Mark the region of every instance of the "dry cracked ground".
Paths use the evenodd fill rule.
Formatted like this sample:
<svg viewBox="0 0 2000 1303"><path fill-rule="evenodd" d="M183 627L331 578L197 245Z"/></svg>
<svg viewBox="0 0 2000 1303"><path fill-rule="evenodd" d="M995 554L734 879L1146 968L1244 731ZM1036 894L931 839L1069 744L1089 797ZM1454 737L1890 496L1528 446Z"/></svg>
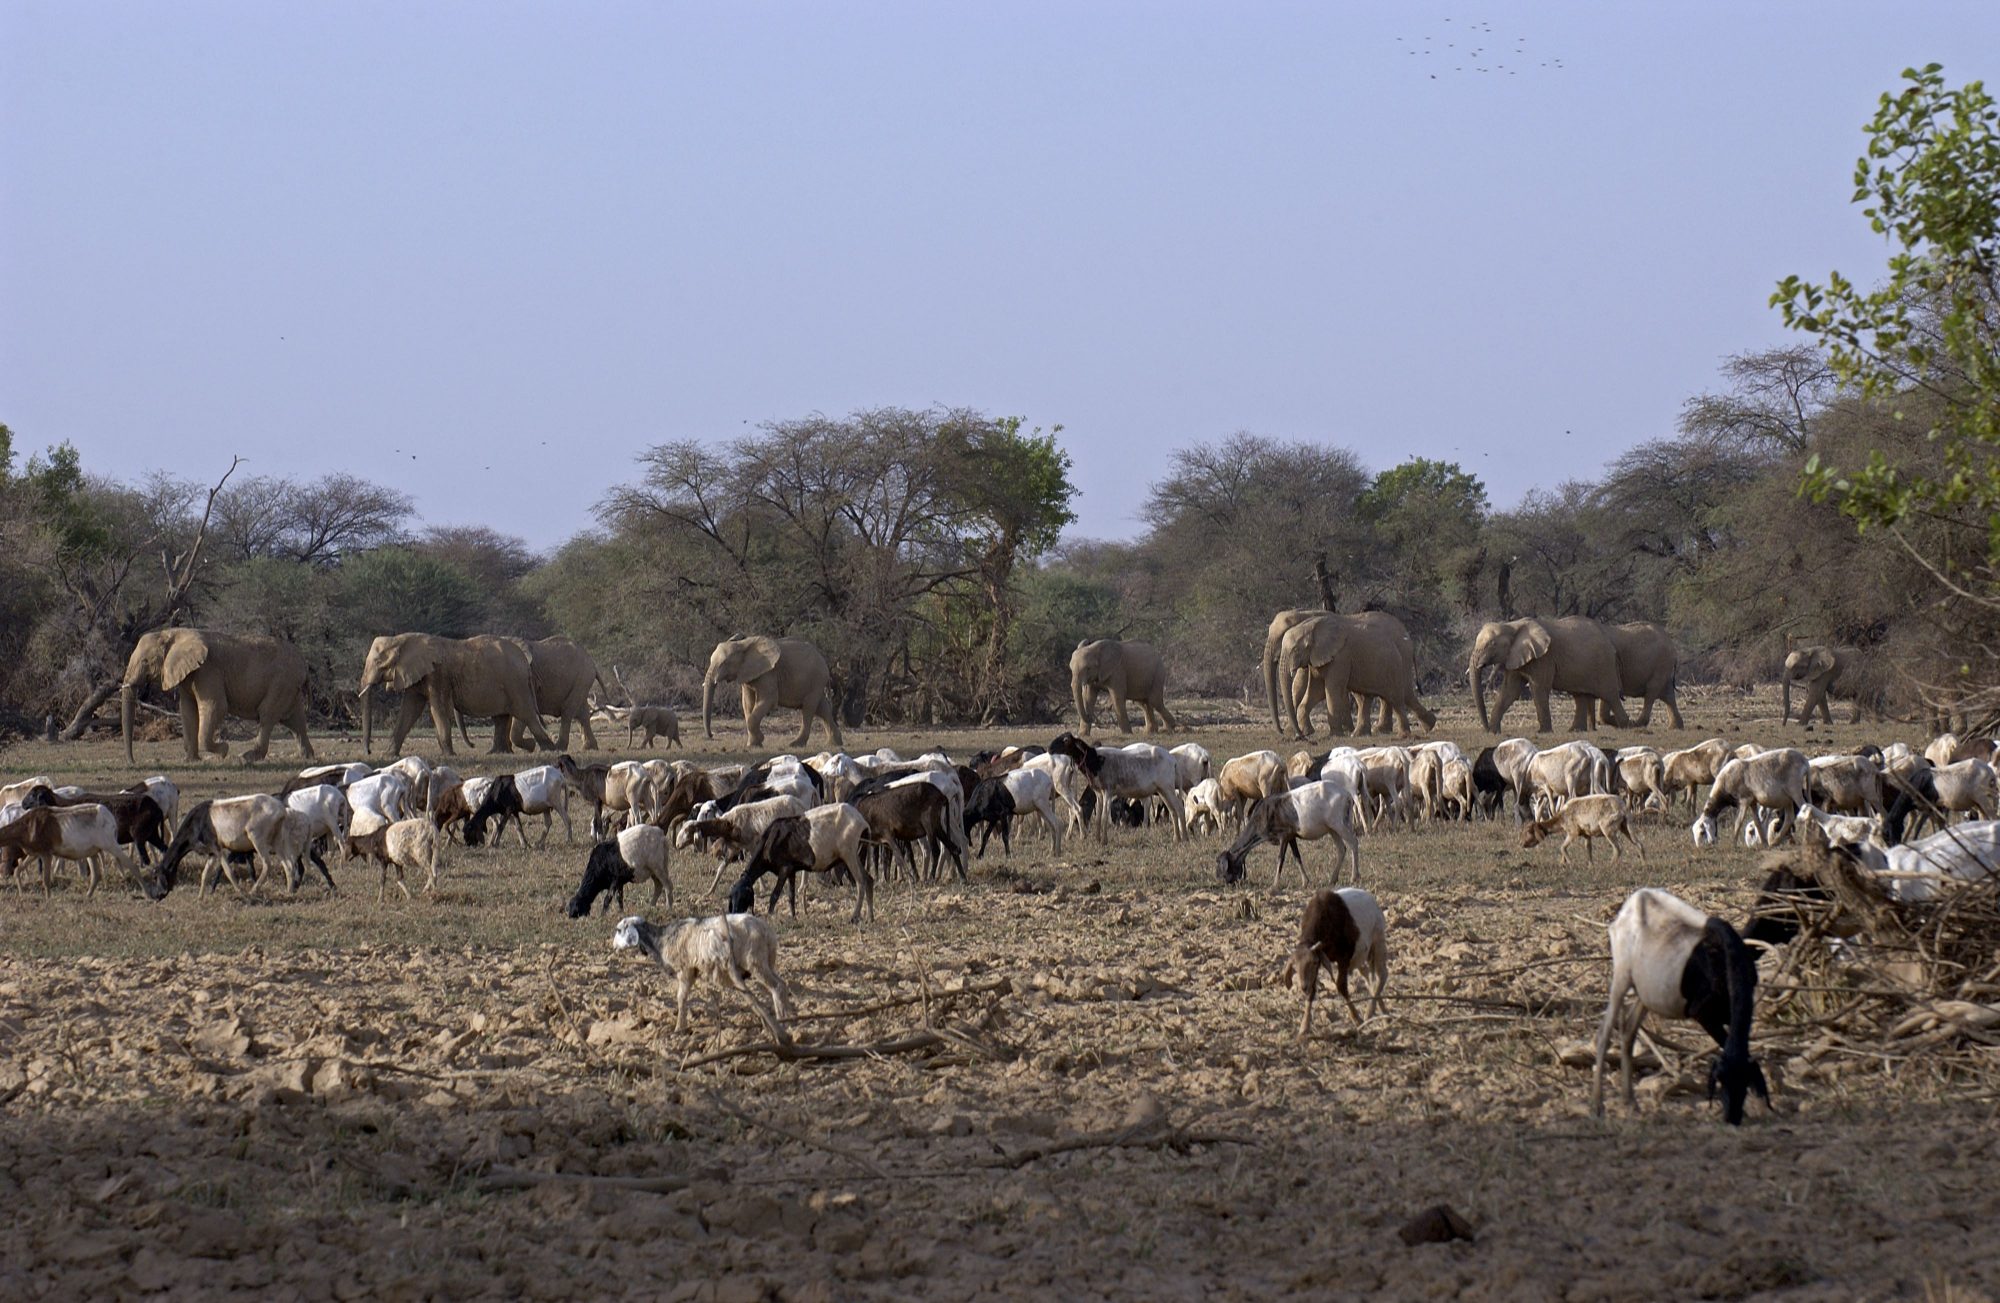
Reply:
<svg viewBox="0 0 2000 1303"><path fill-rule="evenodd" d="M1750 851L1693 852L1679 816L1643 827L1648 859L1559 866L1553 845L1523 852L1506 823L1388 833L1363 842L1363 873L1392 922L1390 1012L1357 1029L1335 999L1298 1046L1298 997L1271 982L1306 894L1295 878L1270 893L1268 850L1254 854L1251 889L1215 885L1212 842L1125 831L1053 854L1035 837L977 863L969 885L885 887L877 924L850 928L845 897L818 889L778 923L802 1047L874 1047L845 1057L777 1058L741 996L703 991L681 1035L661 973L609 944L610 918L571 922L557 911L581 870L583 844L450 852L440 898L379 906L359 869L334 870L346 890L253 899L179 892L157 907L122 888L0 894L0 1298L230 1294L310 1298L624 1295L709 1299L1024 1297L1977 1298L2000 1290L2000 1140L1990 1088L1943 1062L1797 1059L1766 1043L1777 1104L1729 1130L1700 1094L1708 1054L1692 1025L1657 1027L1634 1113L1589 1117L1587 1054L1606 979L1602 925L1633 886L1661 884L1735 917L1749 905ZM3 776L45 771L96 783L167 770L194 795L275 787L292 765L189 767L164 743L128 769L113 748L15 748ZM1767 703L1722 694L1698 704L1688 736L1771 737ZM1215 704L1189 706L1217 758L1270 744L1270 734ZM1437 1203L1460 1214L1476 1238L1407 1245L1397 1232ZM713 909L705 867L676 855L677 913ZM936 738L873 733L849 744L915 746ZM962 754L999 736L965 732L940 739ZM515 767L463 755L467 771ZM1440 731L1475 743L1457 717Z"/></svg>

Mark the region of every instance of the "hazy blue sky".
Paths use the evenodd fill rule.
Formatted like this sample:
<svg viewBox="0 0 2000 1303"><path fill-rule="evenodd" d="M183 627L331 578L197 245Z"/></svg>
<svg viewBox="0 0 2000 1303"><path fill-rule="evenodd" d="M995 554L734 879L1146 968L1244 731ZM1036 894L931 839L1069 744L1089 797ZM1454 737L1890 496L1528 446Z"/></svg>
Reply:
<svg viewBox="0 0 2000 1303"><path fill-rule="evenodd" d="M1665 432L1724 355L1781 340L1767 294L1784 273L1878 270L1884 253L1848 202L1861 125L1906 64L1942 60L1952 81L2000 74L2000 3L1162 4L160 3L0 0L0 415L30 447L71 439L95 470L213 476L239 451L263 474L351 469L407 489L431 522L486 522L545 546L590 523L590 507L644 446L671 438L727 438L762 420L880 405L963 404L1065 426L1081 489L1079 533L1122 537L1171 449L1239 430L1348 444L1379 468L1414 453L1462 459L1509 506L1525 489L1592 472L1624 446Z"/></svg>

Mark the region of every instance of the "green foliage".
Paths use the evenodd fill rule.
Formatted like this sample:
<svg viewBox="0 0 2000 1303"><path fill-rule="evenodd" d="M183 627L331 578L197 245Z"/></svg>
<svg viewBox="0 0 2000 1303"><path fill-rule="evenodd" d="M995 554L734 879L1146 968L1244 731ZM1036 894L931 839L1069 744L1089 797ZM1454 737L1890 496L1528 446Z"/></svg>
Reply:
<svg viewBox="0 0 2000 1303"><path fill-rule="evenodd" d="M481 627L486 608L485 595L475 581L456 566L406 548L385 548L351 559L339 572L337 601L355 625L378 633L419 632L462 638L484 631Z"/></svg>
<svg viewBox="0 0 2000 1303"><path fill-rule="evenodd" d="M1978 80L1952 90L1945 83L1939 64L1904 71L1905 88L1881 97L1866 152L1856 165L1854 197L1875 231L1888 237L1892 249L1883 283L1866 291L1836 271L1822 285L1788 276L1771 297L1789 326L1822 340L1837 379L1862 397L1923 422L1944 463L1934 470L1912 470L1873 450L1862 465L1845 469L1818 454L1807 461L1803 486L1817 498L1831 497L1862 526L1899 526L1916 514L1952 517L1983 533L1984 561L2000 564L2000 113Z"/></svg>

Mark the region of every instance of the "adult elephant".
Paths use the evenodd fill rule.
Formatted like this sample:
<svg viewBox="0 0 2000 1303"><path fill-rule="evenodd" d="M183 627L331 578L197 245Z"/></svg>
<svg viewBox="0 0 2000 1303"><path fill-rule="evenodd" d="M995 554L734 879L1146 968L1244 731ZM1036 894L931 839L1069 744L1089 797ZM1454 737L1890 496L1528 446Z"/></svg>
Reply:
<svg viewBox="0 0 2000 1303"><path fill-rule="evenodd" d="M1587 617L1525 618L1485 623L1474 640L1467 678L1484 728L1499 734L1507 710L1525 689L1533 695L1539 732L1551 732L1550 695L1557 690L1581 698L1578 719L1584 730L1594 726L1594 705L1600 705L1606 719L1617 728L1630 726L1619 698L1622 688L1615 644L1600 623ZM1490 665L1501 668L1501 683L1493 712L1489 715L1481 676Z"/></svg>
<svg viewBox="0 0 2000 1303"><path fill-rule="evenodd" d="M1413 645L1403 622L1386 612L1372 611L1348 615L1321 612L1289 629L1280 641L1279 670L1282 682L1295 688L1287 703L1294 732L1304 738L1312 704L1304 691L1298 690L1307 674L1317 678L1327 706L1330 730L1337 736L1355 731L1350 697L1364 697L1363 724L1366 728L1366 698L1380 698L1397 715L1404 737L1410 734L1409 714L1414 712L1428 729L1435 727L1436 717L1418 698L1415 682Z"/></svg>
<svg viewBox="0 0 2000 1303"><path fill-rule="evenodd" d="M556 747L567 752L572 721L580 728L586 748L599 749L590 722L590 692L600 684L598 668L590 655L567 637L557 636L522 644L529 658L537 714L559 719ZM513 726L514 745L530 750L524 722L517 718Z"/></svg>
<svg viewBox="0 0 2000 1303"><path fill-rule="evenodd" d="M718 643L712 651L703 683L704 736L712 738L713 694L717 683L739 682L750 746L763 746L762 722L774 705L802 711L802 728L789 745L797 747L807 744L815 719L822 719L835 747L843 745L827 662L817 647L802 639L759 635L730 638Z"/></svg>
<svg viewBox="0 0 2000 1303"><path fill-rule="evenodd" d="M543 749L557 749L540 721L529 654L519 639L487 635L458 639L422 633L404 633L374 638L366 657L359 689L365 752L372 753L373 700L378 691L395 690L402 694L390 750L400 752L420 713L428 707L444 754L453 755L452 723L461 715L490 717L494 720L493 754L513 752L516 725L523 725Z"/></svg>
<svg viewBox="0 0 2000 1303"><path fill-rule="evenodd" d="M1164 703L1166 675L1163 656L1151 644L1134 640L1088 639L1080 641L1070 660L1072 698L1080 720L1080 732L1087 736L1092 732L1095 702L1099 692L1109 692L1121 733L1131 733L1127 705L1128 701L1140 704L1146 734L1155 733L1156 720L1163 721L1166 731L1175 731L1178 725Z"/></svg>
<svg viewBox="0 0 2000 1303"><path fill-rule="evenodd" d="M274 727L283 723L298 736L302 757L313 758L314 752L308 736L305 697L307 664L291 643L272 638L190 628L165 628L142 634L130 655L121 686L121 721L128 762L133 761L133 722L137 693L150 682L177 693L186 759L199 760L203 753L226 757L230 747L219 734L225 717L255 720L259 727L258 739L242 758L254 762L266 757Z"/></svg>
<svg viewBox="0 0 2000 1303"><path fill-rule="evenodd" d="M1655 701L1667 706L1674 730L1685 726L1677 704L1678 652L1671 636L1663 626L1651 621L1603 625L1615 649L1619 672L1621 697L1642 699L1642 708L1634 724L1640 728L1649 727ZM1579 698L1574 727L1582 728L1583 699Z"/></svg>
<svg viewBox="0 0 2000 1303"><path fill-rule="evenodd" d="M1278 612L1273 618L1269 626L1260 664L1269 702L1273 729L1281 735L1285 733L1285 721L1281 718L1279 681L1277 675L1283 640L1286 634L1299 625L1329 613L1322 610L1292 609ZM1301 693L1299 687L1288 677L1285 699L1287 712Z"/></svg>
<svg viewBox="0 0 2000 1303"><path fill-rule="evenodd" d="M1882 706L1879 692L1873 691L1864 653L1852 646L1805 645L1794 650L1786 657L1782 680L1781 722L1791 722L1792 685L1802 684L1806 693L1797 719L1809 725L1815 708L1825 723L1833 723L1828 699L1836 696L1853 699L1850 723L1860 722L1865 703L1881 718Z"/></svg>

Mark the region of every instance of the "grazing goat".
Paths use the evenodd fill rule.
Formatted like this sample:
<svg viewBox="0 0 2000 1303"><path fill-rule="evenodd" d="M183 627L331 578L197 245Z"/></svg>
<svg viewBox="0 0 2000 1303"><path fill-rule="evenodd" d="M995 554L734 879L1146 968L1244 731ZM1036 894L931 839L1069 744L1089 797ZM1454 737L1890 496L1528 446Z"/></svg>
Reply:
<svg viewBox="0 0 2000 1303"><path fill-rule="evenodd" d="M766 921L749 914L727 914L709 918L691 918L656 926L640 916L627 917L618 923L612 940L613 949L637 949L674 976L677 983L675 1032L686 1031L688 997L696 981L705 980L718 987L730 987L743 994L777 1042L790 1044L783 1023L791 1014L789 991L776 969L777 942L775 933ZM749 993L748 981L763 987L769 999L769 1010Z"/></svg>
<svg viewBox="0 0 2000 1303"><path fill-rule="evenodd" d="M1084 824L1083 800L1089 794L1087 782L1080 767L1070 756L1054 755L1042 751L1024 758L1016 768L1018 772L1040 771L1049 775L1055 793L1069 810L1068 830L1072 832L1080 831Z"/></svg>
<svg viewBox="0 0 2000 1303"><path fill-rule="evenodd" d="M419 813L409 780L404 774L385 770L348 783L343 789L354 814L371 813L387 823Z"/></svg>
<svg viewBox="0 0 2000 1303"><path fill-rule="evenodd" d="M288 883L295 889L303 869L297 862L304 845L294 848L286 825L287 805L276 796L259 794L199 802L183 819L158 869L145 883L146 894L158 901L175 887L181 864L191 855L205 861L199 885L203 894L213 889L216 873L227 870L226 856L228 852L251 853L257 865L250 889L254 893L274 865L283 865Z"/></svg>
<svg viewBox="0 0 2000 1303"><path fill-rule="evenodd" d="M1671 803L1664 782L1664 758L1657 749L1649 746L1632 746L1619 750L1614 757L1616 786L1629 796L1639 811L1653 808L1656 801L1662 811Z"/></svg>
<svg viewBox="0 0 2000 1303"><path fill-rule="evenodd" d="M1169 749L1169 754L1173 756L1179 769L1179 784L1183 793L1200 782L1211 777L1213 768L1211 753L1204 747L1195 743L1184 743Z"/></svg>
<svg viewBox="0 0 2000 1303"><path fill-rule="evenodd" d="M1066 793L1060 791L1050 771L1022 767L998 775L1013 802L1016 816L1033 812L1041 815L1051 835L1053 855L1061 855L1064 822L1058 820L1055 810L1055 799L1059 794L1071 807L1071 820L1080 820L1080 811Z"/></svg>
<svg viewBox="0 0 2000 1303"><path fill-rule="evenodd" d="M1245 810L1256 802L1289 789L1289 771L1276 751L1262 750L1234 757L1224 763L1215 778L1218 788L1217 800L1229 823L1239 822Z"/></svg>
<svg viewBox="0 0 2000 1303"><path fill-rule="evenodd" d="M435 894L439 879L441 834L429 817L415 817L385 825L377 824L364 831L351 831L347 841L348 856L370 859L380 865L381 875L378 890L378 904L385 902L391 868L406 900L412 898L405 875L405 870L423 870L426 875L425 894Z"/></svg>
<svg viewBox="0 0 2000 1303"><path fill-rule="evenodd" d="M1481 750L1472 765L1472 780L1478 805L1488 818L1495 817L1510 786L1499 767L1496 759L1498 747L1488 746Z"/></svg>
<svg viewBox="0 0 2000 1303"><path fill-rule="evenodd" d="M94 896L98 882L97 860L108 857L136 879L136 868L119 847L116 818L103 806L93 804L71 807L22 807L22 814L0 827L0 850L11 861L32 856L38 858L44 897L50 893L52 860L61 859L79 863L88 883L88 895Z"/></svg>
<svg viewBox="0 0 2000 1303"><path fill-rule="evenodd" d="M158 802L145 790L101 793L69 788L60 793L46 786L36 784L21 798L20 803L24 808L68 808L95 805L107 809L116 821L118 844L132 845L141 865L150 864L153 850L164 853L168 844L165 815Z"/></svg>
<svg viewBox="0 0 2000 1303"><path fill-rule="evenodd" d="M1738 826L1762 809L1774 812L1783 836L1789 836L1799 808L1806 803L1809 764L1803 753L1790 747L1767 751L1748 759L1732 758L1718 770L1702 811L1690 828L1696 846L1714 845L1718 837L1717 815L1733 807L1739 810ZM1765 833L1764 840L1769 841L1776 833Z"/></svg>
<svg viewBox="0 0 2000 1303"><path fill-rule="evenodd" d="M805 806L793 796L779 795L748 801L716 814L687 820L680 825L675 840L682 847L694 847L698 841L712 849L719 859L726 862L742 858L754 845L765 829L776 819L805 814Z"/></svg>
<svg viewBox="0 0 2000 1303"><path fill-rule="evenodd" d="M1796 821L1801 828L1808 822L1816 824L1829 842L1836 845L1868 843L1874 839L1877 829L1877 821L1867 816L1845 815L1825 812L1808 803L1800 808Z"/></svg>
<svg viewBox="0 0 2000 1303"><path fill-rule="evenodd" d="M625 887L643 876L653 883L653 903L657 904L664 893L668 909L673 907L672 885L668 870L668 838L663 830L647 823L623 829L615 837L596 843L589 854L580 885L566 907L568 918L583 918L601 893L607 913L614 897L622 912Z"/></svg>
<svg viewBox="0 0 2000 1303"><path fill-rule="evenodd" d="M1809 760L1808 800L1823 810L1852 815L1881 815L1885 811L1882 770L1875 761L1860 755L1827 755Z"/></svg>
<svg viewBox="0 0 2000 1303"><path fill-rule="evenodd" d="M1758 971L1753 956L1735 929L1719 917L1709 916L1662 889L1642 888L1629 897L1608 928L1612 963L1609 1000L1596 1039L1591 1108L1601 1117L1606 1054L1614 1027L1622 1028L1621 1089L1627 1107L1636 1107L1632 1078L1632 1047L1646 1012L1697 1021L1721 1049L1708 1076L1709 1099L1722 1095L1726 1123L1740 1125L1747 1092L1753 1090L1768 1104L1770 1095L1760 1066L1748 1051ZM1629 991L1637 1000L1628 1015L1624 1001Z"/></svg>
<svg viewBox="0 0 2000 1303"><path fill-rule="evenodd" d="M796 875L802 872L827 873L842 865L856 884L856 900L850 923L859 924L865 903L870 922L875 918L873 880L860 849L868 828L867 819L852 804L838 803L815 807L803 815L776 820L763 833L729 896L730 914L754 913L754 883L767 873L776 875L767 911L774 913L780 893L790 888L790 909L796 918Z"/></svg>
<svg viewBox="0 0 2000 1303"><path fill-rule="evenodd" d="M1504 740L1492 748L1493 763L1507 789L1512 792L1515 818L1518 823L1527 816L1531 794L1529 779L1529 767L1539 751L1537 744L1527 738L1515 737Z"/></svg>
<svg viewBox="0 0 2000 1303"><path fill-rule="evenodd" d="M918 875L911 847L920 840L927 846L926 875L936 876L944 853L950 853L959 880L966 880L966 868L962 851L953 834L962 834L962 827L954 828L949 801L935 785L919 783L898 785L856 795L854 804L868 822L870 842L889 847L909 868L913 884Z"/></svg>
<svg viewBox="0 0 2000 1303"><path fill-rule="evenodd" d="M1298 841L1335 837L1335 860L1329 880L1337 882L1341 869L1351 857L1356 881L1361 876L1358 843L1354 829L1354 813L1358 804L1353 787L1338 778L1321 780L1265 798L1252 807L1234 844L1217 855L1218 877L1225 883L1237 883L1245 878L1247 853L1261 842L1269 841L1278 847L1271 889L1278 887L1288 849L1298 867L1302 884L1307 880Z"/></svg>
<svg viewBox="0 0 2000 1303"><path fill-rule="evenodd" d="M1386 919L1375 897L1359 887L1318 891L1309 899L1301 923L1298 942L1289 955L1278 977L1281 984L1289 987L1295 975L1304 993L1305 1007L1297 1038L1303 1043L1309 1037L1321 966L1332 963L1336 972L1336 988L1358 1027L1364 1020L1349 992L1349 972L1358 959L1370 980L1369 1018L1381 1011L1388 972Z"/></svg>
<svg viewBox="0 0 2000 1303"><path fill-rule="evenodd" d="M1936 818L1942 827L1951 813L1962 813L1981 819L1994 819L1996 812L1996 772L1989 763L1972 758L1940 768L1920 766L1911 771L1884 817L1884 839L1891 847L1902 843L1911 830L1912 815L1920 825L1926 818Z"/></svg>
<svg viewBox="0 0 2000 1303"><path fill-rule="evenodd" d="M1440 812L1443 817L1467 821L1474 819L1481 795L1476 783L1473 764L1462 756L1446 758L1442 765L1439 790Z"/></svg>
<svg viewBox="0 0 2000 1303"><path fill-rule="evenodd" d="M2000 873L2000 822L1985 820L1965 823L1945 829L1913 843L1893 845L1885 850L1868 843L1839 847L1869 871L1881 877L1886 894L1905 903L1933 900L1940 894L1946 878L1962 882L1981 881Z"/></svg>
<svg viewBox="0 0 2000 1303"><path fill-rule="evenodd" d="M1644 849L1630 828L1628 807L1621 797L1608 794L1590 794L1571 798L1549 818L1528 823L1523 828L1521 846L1532 849L1557 830L1565 835L1558 854L1561 862L1567 864L1567 850L1576 840L1583 840L1587 861L1592 858L1595 839L1602 838L1609 843L1615 859L1623 857L1617 838L1621 835L1635 847L1642 862L1646 859Z"/></svg>
<svg viewBox="0 0 2000 1303"><path fill-rule="evenodd" d="M1066 732L1050 743L1049 752L1069 756L1079 764L1090 787L1107 797L1120 796L1133 801L1157 796L1166 806L1177 842L1185 839L1186 832L1179 792L1179 767L1175 758L1162 748L1148 744L1136 744L1130 749L1096 747ZM1285 780L1282 762L1276 762L1276 790L1285 790ZM1100 839L1109 842L1109 818L1099 822Z"/></svg>
<svg viewBox="0 0 2000 1303"><path fill-rule="evenodd" d="M160 808L165 828L178 826L180 791L176 784L163 775L153 775L124 789L128 793L150 795Z"/></svg>
<svg viewBox="0 0 2000 1303"><path fill-rule="evenodd" d="M964 830L969 844L974 828L980 828L981 837L975 856L981 858L996 828L1002 838L1004 853L1011 855L1011 841L1010 824L1017 810L1013 796L1002 777L980 779L964 800Z"/></svg>
<svg viewBox="0 0 2000 1303"><path fill-rule="evenodd" d="M467 846L478 846L485 840L487 823L497 820L493 837L496 844L511 820L524 849L529 848L523 820L526 816L541 814L544 820L544 831L539 845L545 847L552 832L553 818L559 815L565 826L566 842L574 842L573 827L568 810L569 786L557 765L541 765L499 777L492 784L466 824L465 837Z"/></svg>
<svg viewBox="0 0 2000 1303"><path fill-rule="evenodd" d="M1201 831L1213 833L1220 831L1227 816L1221 799L1219 779L1209 778L1196 784L1184 794L1185 821L1191 833Z"/></svg>
<svg viewBox="0 0 2000 1303"><path fill-rule="evenodd" d="M1663 757L1663 784L1670 801L1674 796L1684 794L1689 808L1694 806L1698 790L1704 784L1712 784L1723 765L1731 758L1729 746L1723 738L1710 738L1692 747L1670 752Z"/></svg>

